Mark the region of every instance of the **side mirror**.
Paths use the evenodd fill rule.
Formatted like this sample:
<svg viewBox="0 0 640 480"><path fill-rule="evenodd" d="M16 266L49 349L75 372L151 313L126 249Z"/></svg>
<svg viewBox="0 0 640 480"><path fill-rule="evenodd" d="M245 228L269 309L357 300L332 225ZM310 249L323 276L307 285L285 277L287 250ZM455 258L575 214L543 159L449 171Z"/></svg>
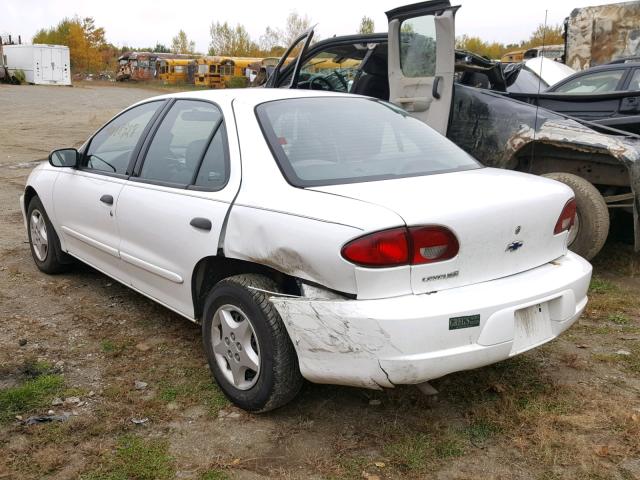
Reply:
<svg viewBox="0 0 640 480"><path fill-rule="evenodd" d="M50 164L55 167L74 167L78 166L80 156L78 151L74 148L65 148L52 151L49 155L48 159Z"/></svg>

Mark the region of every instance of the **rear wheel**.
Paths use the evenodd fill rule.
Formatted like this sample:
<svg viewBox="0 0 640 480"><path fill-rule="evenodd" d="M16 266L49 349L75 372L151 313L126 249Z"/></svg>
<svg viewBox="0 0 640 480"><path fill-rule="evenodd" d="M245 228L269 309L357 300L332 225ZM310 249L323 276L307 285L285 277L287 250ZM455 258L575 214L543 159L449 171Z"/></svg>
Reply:
<svg viewBox="0 0 640 480"><path fill-rule="evenodd" d="M573 174L558 172L543 175L561 182L571 187L574 192L577 208L577 212L574 226L569 233L569 249L590 261L603 247L608 235L610 222L608 209L605 200L597 189L589 182L583 178Z"/></svg>
<svg viewBox="0 0 640 480"><path fill-rule="evenodd" d="M263 291L279 292L279 288L273 281L261 275L247 274L230 277L218 283L209 294L205 304L202 328L204 350L215 379L227 397L238 406L249 411L263 412L277 408L289 402L300 390L303 380L299 370L297 356L281 318L269 300L269 294Z"/></svg>
<svg viewBox="0 0 640 480"><path fill-rule="evenodd" d="M31 200L28 206L27 213L27 228L30 247L33 259L37 267L42 271L48 274L60 273L68 270L72 261L70 257L62 251L59 239L39 198L35 196Z"/></svg>

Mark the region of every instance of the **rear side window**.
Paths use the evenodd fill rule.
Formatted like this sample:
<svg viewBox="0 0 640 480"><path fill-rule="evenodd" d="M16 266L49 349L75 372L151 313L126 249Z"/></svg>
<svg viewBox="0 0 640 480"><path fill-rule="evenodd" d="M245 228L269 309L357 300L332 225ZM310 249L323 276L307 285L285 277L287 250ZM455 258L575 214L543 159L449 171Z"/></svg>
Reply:
<svg viewBox="0 0 640 480"><path fill-rule="evenodd" d="M224 186L227 176L228 165L226 153L226 139L221 111L211 103L193 100L178 100L173 105L158 128L146 154L139 177L147 180L181 186L194 185L214 189Z"/></svg>
<svg viewBox="0 0 640 480"><path fill-rule="evenodd" d="M399 178L478 168L478 162L450 141L403 110L384 102L363 98L324 97L320 98L295 98L264 103L255 108L266 138L287 180L295 186L315 186Z"/></svg>
<svg viewBox="0 0 640 480"><path fill-rule="evenodd" d="M127 170L133 151L154 114L164 102L154 101L131 108L114 119L106 125L93 137L84 157L84 166L90 169L124 175Z"/></svg>
<svg viewBox="0 0 640 480"><path fill-rule="evenodd" d="M569 94L584 94L607 93L614 92L626 70L609 70L611 71L597 72L583 75L572 80L554 89L554 91Z"/></svg>

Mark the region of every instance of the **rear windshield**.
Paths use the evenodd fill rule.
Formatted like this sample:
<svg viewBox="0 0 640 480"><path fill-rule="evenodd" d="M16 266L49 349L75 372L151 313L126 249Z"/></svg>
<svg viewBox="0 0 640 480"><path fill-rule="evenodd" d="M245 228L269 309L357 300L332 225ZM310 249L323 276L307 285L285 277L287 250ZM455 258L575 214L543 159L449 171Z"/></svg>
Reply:
<svg viewBox="0 0 640 480"><path fill-rule="evenodd" d="M257 106L256 111L265 136L288 182L299 187L350 183L417 176L479 168L479 163L450 141L404 111L385 102L363 98L331 97L315 97L311 98L295 98L268 102Z"/></svg>

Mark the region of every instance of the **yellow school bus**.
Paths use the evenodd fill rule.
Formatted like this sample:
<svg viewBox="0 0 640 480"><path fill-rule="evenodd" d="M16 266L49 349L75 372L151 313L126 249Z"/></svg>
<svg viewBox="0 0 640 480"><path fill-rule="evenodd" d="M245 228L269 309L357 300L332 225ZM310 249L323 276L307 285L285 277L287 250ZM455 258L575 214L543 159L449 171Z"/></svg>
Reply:
<svg viewBox="0 0 640 480"><path fill-rule="evenodd" d="M207 56L196 59L197 69L195 76L195 85L210 88L217 88L213 85L219 83L218 66L222 57L216 56Z"/></svg>
<svg viewBox="0 0 640 480"><path fill-rule="evenodd" d="M157 61L157 77L166 84L189 83L193 83L195 67L195 61L190 59L161 59Z"/></svg>

